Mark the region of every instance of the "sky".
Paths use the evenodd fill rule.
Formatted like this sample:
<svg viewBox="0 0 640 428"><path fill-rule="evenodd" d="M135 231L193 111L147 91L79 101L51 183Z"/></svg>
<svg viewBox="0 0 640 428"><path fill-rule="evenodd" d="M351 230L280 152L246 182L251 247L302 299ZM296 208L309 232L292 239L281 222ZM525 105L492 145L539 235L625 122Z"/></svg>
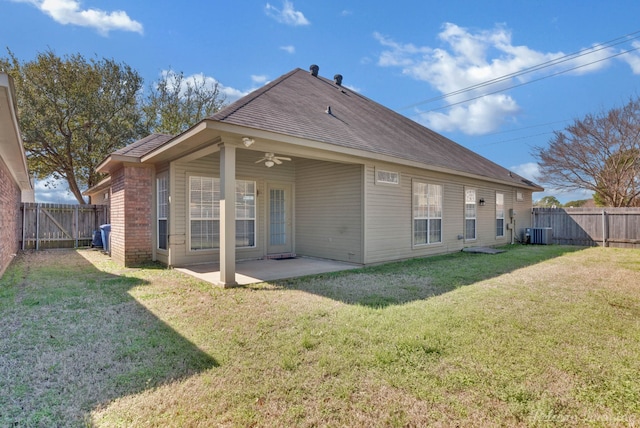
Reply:
<svg viewBox="0 0 640 428"><path fill-rule="evenodd" d="M79 53L88 58L109 58L133 67L143 78L147 88L168 70L180 71L190 77L216 82L230 102L296 68L308 69L311 64L318 64L321 76L332 79L335 74L343 74L343 85L420 123L495 162L544 186L537 178L537 164L533 154L536 147L546 147L554 134L588 114L597 114L621 106L640 95L640 1L552 0L439 1L325 0L248 0L238 1L198 0L178 2L163 0L0 0L0 56L7 56L8 48L22 61L34 60L37 54L50 49L60 56ZM75 202L63 185L52 190L36 182L36 200L43 202ZM534 200L551 194L563 202L592 197L586 192L561 193L547 185L544 193L534 193Z"/></svg>

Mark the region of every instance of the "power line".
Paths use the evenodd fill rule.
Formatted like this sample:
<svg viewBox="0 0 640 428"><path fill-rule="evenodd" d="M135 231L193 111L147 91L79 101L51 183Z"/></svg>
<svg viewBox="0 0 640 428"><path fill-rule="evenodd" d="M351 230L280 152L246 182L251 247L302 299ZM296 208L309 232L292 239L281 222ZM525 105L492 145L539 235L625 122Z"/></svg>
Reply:
<svg viewBox="0 0 640 428"><path fill-rule="evenodd" d="M638 50L640 50L640 45L638 47L626 50L610 56L574 67L532 80L490 92L458 102L448 104L448 105L436 108L423 112L424 113L445 109L457 105L465 103L490 95L506 91L506 90L516 88L562 74L600 62Z"/></svg>
<svg viewBox="0 0 640 428"><path fill-rule="evenodd" d="M552 131L548 131L550 132L546 132L518 137L510 139L497 141L489 143L471 145L469 148L474 148L500 144L510 142L529 139L530 138L551 134L554 132Z"/></svg>
<svg viewBox="0 0 640 428"><path fill-rule="evenodd" d="M424 104L440 100L475 90L487 86L495 84L536 71L561 64L568 61L587 55L636 39L640 38L639 30L597 45L551 60L508 74L464 88L403 107L400 110L411 108ZM590 65L640 49L640 46L588 63L578 66L540 78L498 90L463 101L450 104L430 111L438 110L470 101L489 95L504 91L527 84L532 83Z"/></svg>
<svg viewBox="0 0 640 428"><path fill-rule="evenodd" d="M517 132L524 130L557 124L560 123L565 123L571 120L569 118L564 120L554 121L550 122L518 128L486 134L485 133L484 137L492 136ZM496 141L488 143L475 144L468 146L469 148L482 147L510 142L515 141L522 140L544 135L552 134L554 131L541 132L543 133L534 134L503 140Z"/></svg>

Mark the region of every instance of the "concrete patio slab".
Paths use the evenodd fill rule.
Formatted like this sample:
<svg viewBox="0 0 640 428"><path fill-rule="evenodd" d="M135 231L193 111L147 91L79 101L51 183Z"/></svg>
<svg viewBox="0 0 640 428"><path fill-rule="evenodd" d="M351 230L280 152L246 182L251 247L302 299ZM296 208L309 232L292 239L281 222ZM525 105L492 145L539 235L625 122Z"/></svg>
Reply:
<svg viewBox="0 0 640 428"><path fill-rule="evenodd" d="M240 261L236 263L236 282L240 285L244 285L282 279L298 277L308 275L355 269L363 266L358 264L321 259L301 257L286 259ZM175 269L213 284L220 284L219 263L193 265Z"/></svg>

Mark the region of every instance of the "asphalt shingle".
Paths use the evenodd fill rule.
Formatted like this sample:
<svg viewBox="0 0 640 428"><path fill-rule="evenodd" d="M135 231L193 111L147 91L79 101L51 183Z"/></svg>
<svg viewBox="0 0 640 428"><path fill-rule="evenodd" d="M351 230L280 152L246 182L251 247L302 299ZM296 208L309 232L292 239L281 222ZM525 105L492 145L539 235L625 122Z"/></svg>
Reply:
<svg viewBox="0 0 640 428"><path fill-rule="evenodd" d="M244 97L208 118L210 120L264 130L312 140L342 147L391 156L403 160L417 161L425 165L511 182L515 185L537 188L535 184L443 136L394 111L324 77L313 76L310 72L297 68Z"/></svg>

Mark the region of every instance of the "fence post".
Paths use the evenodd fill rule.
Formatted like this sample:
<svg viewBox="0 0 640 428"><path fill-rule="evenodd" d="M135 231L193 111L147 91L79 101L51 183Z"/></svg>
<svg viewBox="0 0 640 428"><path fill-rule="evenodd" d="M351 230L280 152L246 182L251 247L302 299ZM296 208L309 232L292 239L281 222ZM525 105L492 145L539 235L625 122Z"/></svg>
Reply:
<svg viewBox="0 0 640 428"><path fill-rule="evenodd" d="M608 228L607 215L606 210L602 209L602 217L603 239L602 244L603 242L603 247L607 247L608 246L607 242L608 236Z"/></svg>
<svg viewBox="0 0 640 428"><path fill-rule="evenodd" d="M21 250L24 251L25 249L25 225L26 219L25 221L26 215L26 204L22 202L21 206L22 220L22 241Z"/></svg>
<svg viewBox="0 0 640 428"><path fill-rule="evenodd" d="M40 235L39 231L40 225L40 204L37 204L36 209L36 234L35 239L36 237L36 243L35 247L36 251L39 250L39 243Z"/></svg>
<svg viewBox="0 0 640 428"><path fill-rule="evenodd" d="M75 225L74 232L75 240L74 244L74 248L78 248L79 227L79 220L78 205L74 205L74 219Z"/></svg>

